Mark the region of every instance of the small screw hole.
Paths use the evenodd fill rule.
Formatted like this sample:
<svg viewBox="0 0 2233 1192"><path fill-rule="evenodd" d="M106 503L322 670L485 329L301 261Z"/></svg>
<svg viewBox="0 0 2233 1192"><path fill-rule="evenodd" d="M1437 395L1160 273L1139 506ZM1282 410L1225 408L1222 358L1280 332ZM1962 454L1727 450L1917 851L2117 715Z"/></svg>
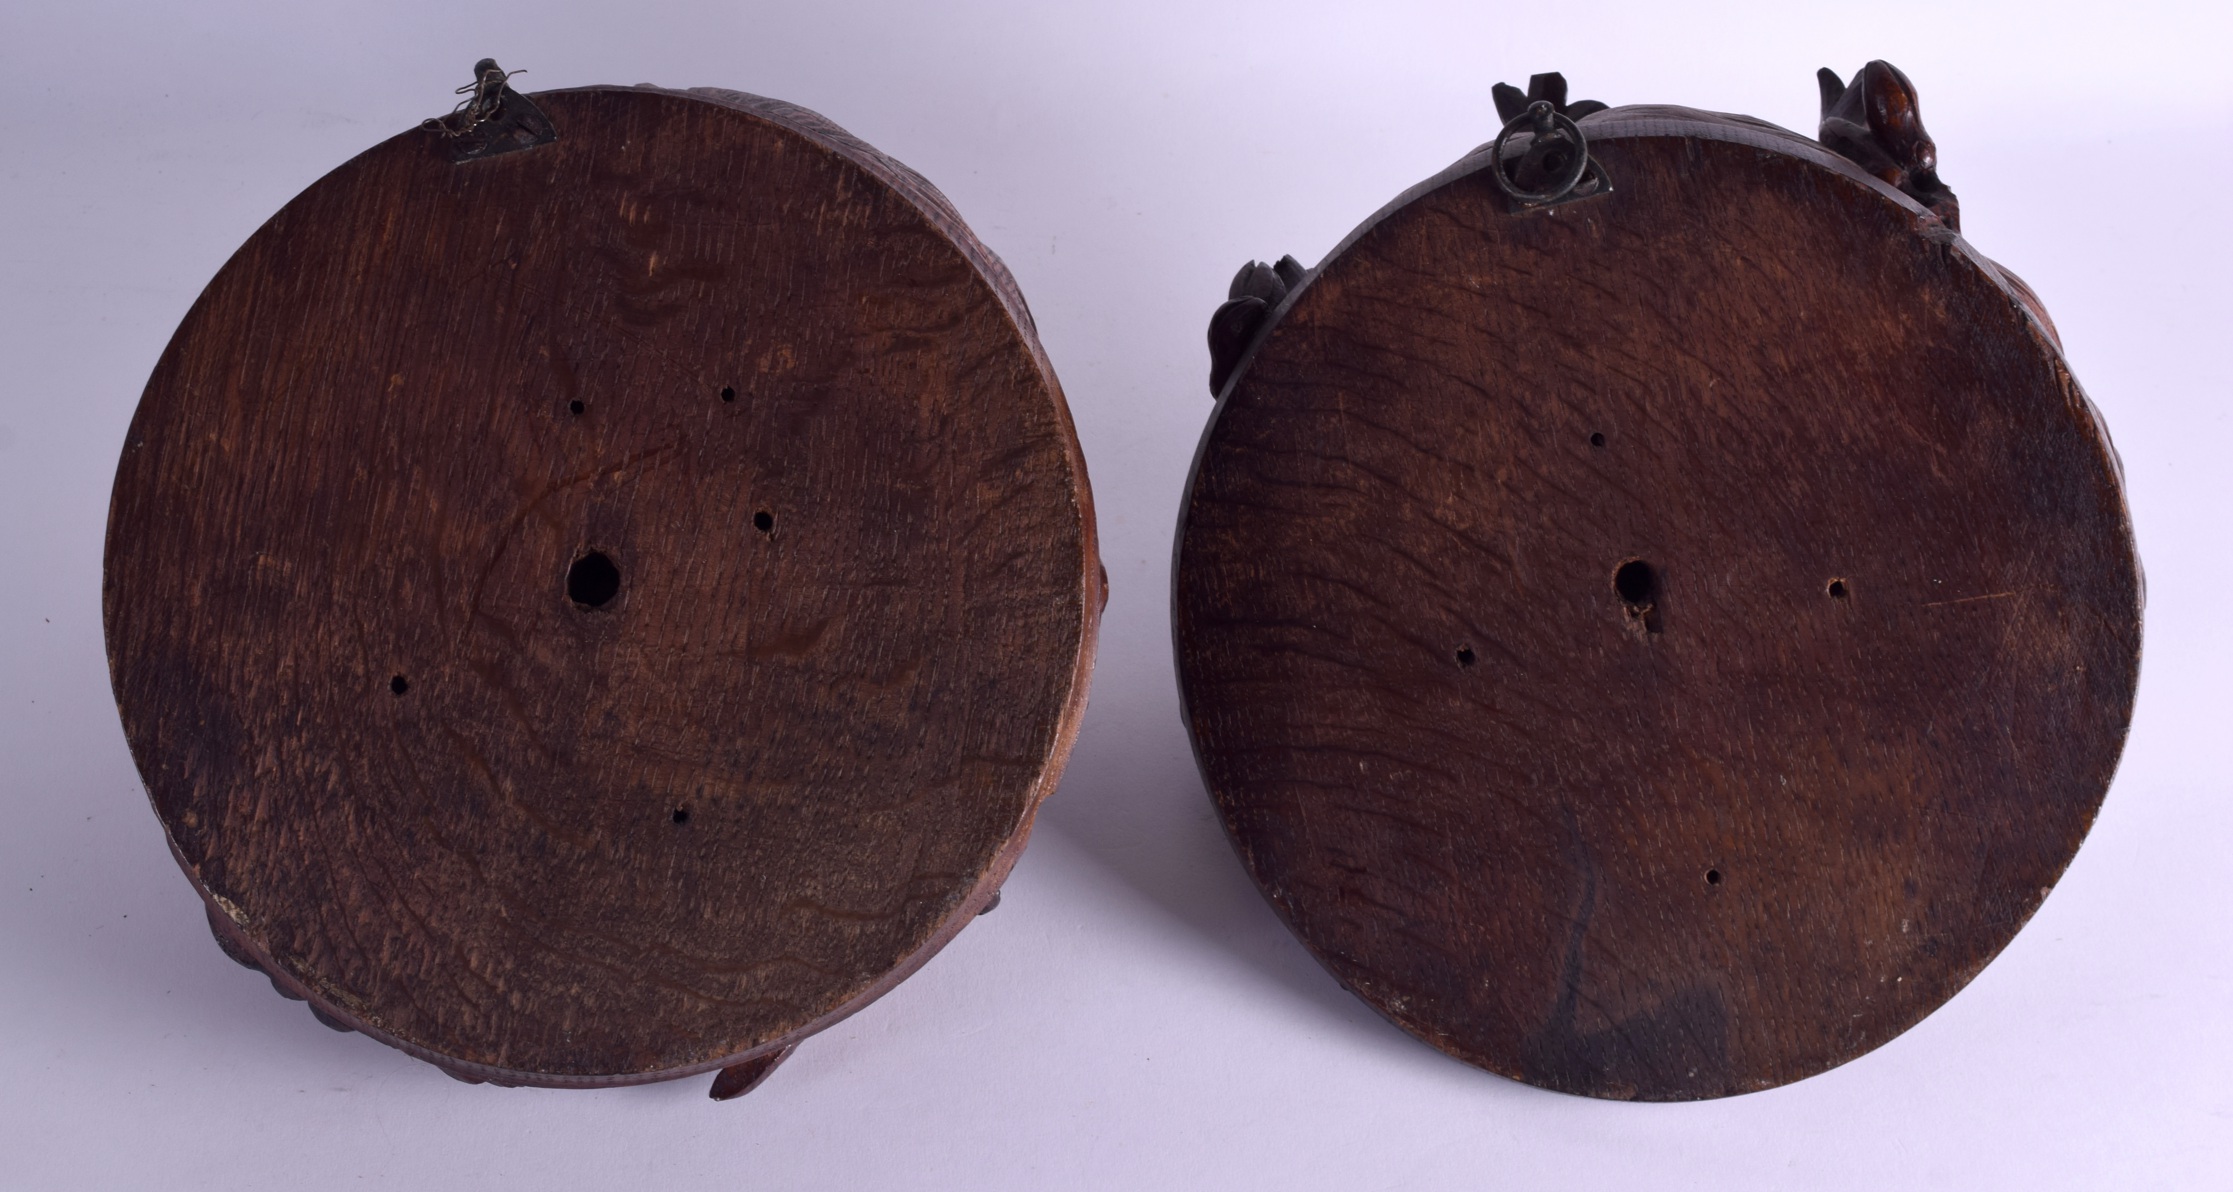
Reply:
<svg viewBox="0 0 2233 1192"><path fill-rule="evenodd" d="M1477 660L1475 652L1467 645L1458 649L1456 653L1456 659L1462 667L1472 667Z"/></svg>
<svg viewBox="0 0 2233 1192"><path fill-rule="evenodd" d="M389 688L394 695L399 696L404 695L409 689L410 685L406 677L400 674L394 676L389 684Z"/></svg>
<svg viewBox="0 0 2233 1192"><path fill-rule="evenodd" d="M1836 599L1845 599L1848 595L1848 589L1846 583L1841 579L1832 579L1827 586L1827 594Z"/></svg>
<svg viewBox="0 0 2233 1192"><path fill-rule="evenodd" d="M585 405L583 401L577 399L570 402L568 407L571 414L578 416L582 415L585 411Z"/></svg>
<svg viewBox="0 0 2233 1192"><path fill-rule="evenodd" d="M1717 885L1722 882L1722 875L1718 869L1709 869L1704 876L1708 884Z"/></svg>
<svg viewBox="0 0 2233 1192"><path fill-rule="evenodd" d="M726 403L733 402L736 396L736 392L734 388L725 386L720 391L720 399Z"/></svg>
<svg viewBox="0 0 2233 1192"><path fill-rule="evenodd" d="M617 567L606 554L593 551L579 559L570 567L567 577L567 594L576 604L589 608L602 607L618 594L621 578Z"/></svg>
<svg viewBox="0 0 2233 1192"><path fill-rule="evenodd" d="M1606 444L1606 436L1601 432L1593 432L1589 437L1590 444L1594 447L1604 447Z"/></svg>
<svg viewBox="0 0 2233 1192"><path fill-rule="evenodd" d="M755 529L764 534L772 534L775 522L774 516L770 512L763 510L755 513L752 519Z"/></svg>
<svg viewBox="0 0 2233 1192"><path fill-rule="evenodd" d="M678 825L687 823L691 817L688 809L677 807L671 813L671 822Z"/></svg>

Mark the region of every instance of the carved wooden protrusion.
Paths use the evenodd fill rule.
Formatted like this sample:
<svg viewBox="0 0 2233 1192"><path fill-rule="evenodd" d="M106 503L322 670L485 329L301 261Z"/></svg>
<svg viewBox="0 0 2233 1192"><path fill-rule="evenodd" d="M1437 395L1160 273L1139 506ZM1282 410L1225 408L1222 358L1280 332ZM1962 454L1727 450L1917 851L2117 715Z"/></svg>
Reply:
<svg viewBox="0 0 2233 1192"><path fill-rule="evenodd" d="M1393 1022L1467 1062L1552 1089L1612 1098L1681 1099L1742 1094L1823 1071L1895 1038L1966 984L2037 908L2094 821L2129 724L2140 652L2142 587L2111 445L2061 356L2026 318L2022 287L1892 186L1809 138L1745 118L1657 105L1592 114L1580 127L1619 190L1569 207L1517 217L1485 174L1510 160L1473 153L1389 206L1320 260L1231 376L1194 462L1173 562L1174 648L1193 750L1241 862L1289 927L1336 977Z"/></svg>
<svg viewBox="0 0 2233 1192"><path fill-rule="evenodd" d="M210 930L216 942L225 955L241 966L261 972L261 965L237 940L227 928L215 907L207 907L207 913Z"/></svg>
<svg viewBox="0 0 2233 1192"><path fill-rule="evenodd" d="M1229 288L1228 300L1214 312L1208 328L1208 344L1211 356L1210 389L1213 395L1220 393L1238 362L1263 328L1266 317L1302 279L1306 270L1291 255L1281 257L1275 265L1252 260L1239 270Z"/></svg>
<svg viewBox="0 0 2233 1192"><path fill-rule="evenodd" d="M1823 107L1818 137L1821 143L1898 189L1934 213L1951 229L1960 230L1957 196L1937 177L1935 144L1921 122L1918 93L1910 80L1890 63L1875 59L1862 68L1848 85L1829 67L1817 71Z"/></svg>
<svg viewBox="0 0 2233 1192"><path fill-rule="evenodd" d="M1902 71L1879 59L1864 67L1848 85L1827 67L1818 72L1823 112L1818 137L1820 142L1908 195L1933 213L1952 231L1960 231L1959 204L1954 192L1937 176L1935 143L1921 124L1917 91ZM2043 303L2024 280L1996 262L1993 266L2021 303L2036 319L2049 341L2060 347L2059 334Z"/></svg>
<svg viewBox="0 0 2233 1192"><path fill-rule="evenodd" d="M584 1088L707 1075L706 1064L806 1036L885 993L955 937L1011 869L1077 733L1106 584L1094 549L1091 493L1067 409L1011 276L927 182L815 115L742 93L587 87L534 96L563 139L459 167L447 151L501 124L515 97L487 62L465 109L363 152L290 203L212 281L150 379L120 460L107 541L105 627L120 713L172 846L234 960L276 974L281 995L475 1082Z"/></svg>
<svg viewBox="0 0 2233 1192"><path fill-rule="evenodd" d="M797 1049L795 1043L776 1051L721 1070L717 1075L709 1091L711 1099L725 1101L741 1097L759 1087Z"/></svg>
<svg viewBox="0 0 2233 1192"><path fill-rule="evenodd" d="M1567 101L1568 85L1561 72L1547 72L1532 75L1527 91L1523 93L1517 87L1500 82L1492 86L1492 95L1501 121L1509 123L1525 112L1529 105L1538 101L1549 102L1555 112L1576 121L1607 108L1605 103L1593 100Z"/></svg>
<svg viewBox="0 0 2233 1192"><path fill-rule="evenodd" d="M440 1064L434 1064L438 1069L451 1078L460 1082L472 1085L485 1085L506 1089L524 1087L522 1082L489 1076L476 1075Z"/></svg>
<svg viewBox="0 0 2233 1192"><path fill-rule="evenodd" d="M337 1032L354 1033L355 1028L333 1016L268 973L247 949L240 944L213 906L207 909L209 926L214 939L226 956L242 966L267 976L274 990L288 1000L305 1002L315 1019L321 1024Z"/></svg>

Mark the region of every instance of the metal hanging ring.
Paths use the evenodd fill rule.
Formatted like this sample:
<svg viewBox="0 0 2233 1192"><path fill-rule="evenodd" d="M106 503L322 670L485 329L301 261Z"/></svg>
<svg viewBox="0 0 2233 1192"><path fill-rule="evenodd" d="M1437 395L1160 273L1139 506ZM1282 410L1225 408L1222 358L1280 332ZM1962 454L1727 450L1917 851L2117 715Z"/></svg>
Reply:
<svg viewBox="0 0 2233 1192"><path fill-rule="evenodd" d="M1556 110L1546 101L1538 100L1505 124L1492 146L1491 155L1492 172L1501 189L1514 200L1529 205L1540 205L1554 202L1568 194L1580 183L1588 168L1589 157L1585 138L1574 121ZM1574 159L1550 189L1540 192L1523 191L1507 174L1503 156L1504 147L1514 133L1522 130L1524 124L1535 133L1538 143L1554 131L1561 133L1574 148Z"/></svg>

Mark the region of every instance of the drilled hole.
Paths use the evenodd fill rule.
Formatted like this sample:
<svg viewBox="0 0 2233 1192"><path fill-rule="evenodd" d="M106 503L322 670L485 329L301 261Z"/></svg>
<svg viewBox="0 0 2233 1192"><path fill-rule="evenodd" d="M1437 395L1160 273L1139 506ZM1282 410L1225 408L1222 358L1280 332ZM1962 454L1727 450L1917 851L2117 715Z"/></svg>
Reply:
<svg viewBox="0 0 2233 1192"><path fill-rule="evenodd" d="M1844 599L1849 595L1846 583L1841 579L1832 579L1827 586L1827 594L1836 599Z"/></svg>
<svg viewBox="0 0 2233 1192"><path fill-rule="evenodd" d="M577 399L570 402L568 408L572 415L579 416L585 412L585 405L583 401Z"/></svg>
<svg viewBox="0 0 2233 1192"><path fill-rule="evenodd" d="M763 510L755 513L752 519L755 529L764 534L772 534L775 523L773 513Z"/></svg>
<svg viewBox="0 0 2233 1192"><path fill-rule="evenodd" d="M687 823L690 818L690 812L687 808L677 807L671 813L671 822L678 825Z"/></svg>
<svg viewBox="0 0 2233 1192"><path fill-rule="evenodd" d="M1601 432L1593 432L1589 437L1590 444L1594 447L1602 447L1606 445L1606 436Z"/></svg>
<svg viewBox="0 0 2233 1192"><path fill-rule="evenodd" d="M1631 560L1621 565L1613 576L1616 592L1622 601L1633 606L1641 606L1652 602L1656 586L1656 576L1651 566L1643 560Z"/></svg>
<svg viewBox="0 0 2233 1192"><path fill-rule="evenodd" d="M400 674L394 676L391 680L389 687L392 693L397 696L405 694L409 689L410 685L406 677Z"/></svg>
<svg viewBox="0 0 2233 1192"><path fill-rule="evenodd" d="M1718 869L1709 869L1704 876L1708 884L1717 885L1722 882L1722 875Z"/></svg>
<svg viewBox="0 0 2233 1192"><path fill-rule="evenodd" d="M593 551L580 558L570 567L567 577L567 594L576 604L589 608L601 607L612 600L619 591L621 577L616 565L605 553Z"/></svg>
<svg viewBox="0 0 2233 1192"><path fill-rule="evenodd" d="M1468 646L1458 648L1456 652L1456 658L1461 667L1471 667L1476 663L1477 659L1475 652Z"/></svg>
<svg viewBox="0 0 2233 1192"><path fill-rule="evenodd" d="M725 403L733 402L736 396L736 392L734 388L725 386L720 391L720 399Z"/></svg>
<svg viewBox="0 0 2233 1192"><path fill-rule="evenodd" d="M1659 575L1649 563L1639 559L1632 559L1620 565L1612 576L1614 589L1631 624L1642 629L1647 634L1657 635L1663 628L1662 601Z"/></svg>

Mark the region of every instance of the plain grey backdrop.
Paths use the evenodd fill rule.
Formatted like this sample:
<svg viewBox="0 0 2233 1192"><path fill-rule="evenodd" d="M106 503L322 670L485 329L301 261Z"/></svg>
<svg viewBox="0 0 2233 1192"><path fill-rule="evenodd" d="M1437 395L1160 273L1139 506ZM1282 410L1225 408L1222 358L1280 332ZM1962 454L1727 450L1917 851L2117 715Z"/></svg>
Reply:
<svg viewBox="0 0 2233 1192"><path fill-rule="evenodd" d="M2233 1188L2233 783L2222 747L2233 658L2233 536L2228 533L2228 151L2233 149L2233 21L2225 4L1511 4L691 2L10 3L0 10L0 736L0 1182L8 1188L1813 1188ZM156 356L199 289L253 229L304 186L358 151L443 109L483 54L524 70L524 90L603 82L737 87L810 106L929 176L1015 271L1069 395L1095 484L1112 595L1083 738L1003 903L894 994L807 1045L760 1092L730 1105L707 1101L704 1080L595 1093L467 1087L365 1038L333 1034L218 954L147 805L118 726L101 647L99 568L109 486L125 426ZM2038 917L1974 984L1914 1030L1840 1070L1782 1089L1702 1105L1612 1105L1545 1093L1459 1065L1380 1021L1312 964L1247 882L1212 820L1178 718L1166 621L1169 541L1187 463L1209 406L1203 326L1239 263L1289 252L1312 263L1377 206L1496 132L1490 85L1563 69L1579 98L1692 104L1814 129L1817 66L1849 73L1882 56L1916 80L1970 239L2038 289L2121 450L2150 591L2143 684L2127 753L2096 830Z"/></svg>

